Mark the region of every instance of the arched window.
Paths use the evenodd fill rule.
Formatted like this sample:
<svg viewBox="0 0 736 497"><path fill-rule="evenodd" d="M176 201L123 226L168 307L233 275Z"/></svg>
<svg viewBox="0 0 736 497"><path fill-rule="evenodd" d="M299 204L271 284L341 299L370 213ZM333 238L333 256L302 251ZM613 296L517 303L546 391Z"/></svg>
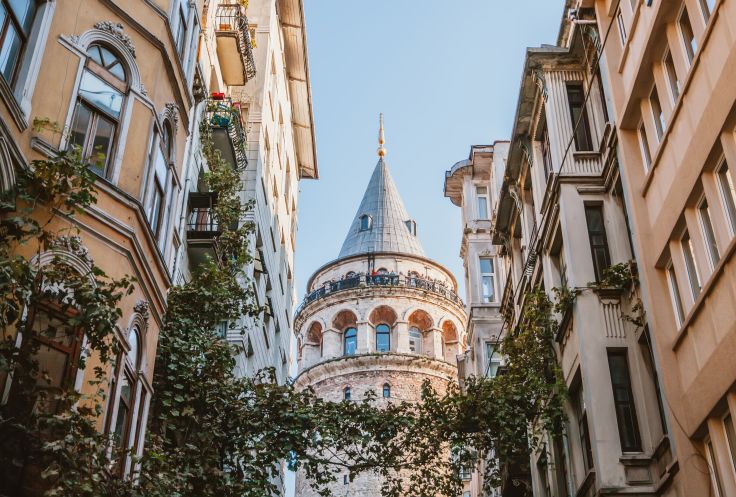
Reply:
<svg viewBox="0 0 736 497"><path fill-rule="evenodd" d="M357 332L356 328L350 327L345 330L344 335L344 355L355 355L357 348Z"/></svg>
<svg viewBox="0 0 736 497"><path fill-rule="evenodd" d="M376 328L376 352L390 352L390 327L385 324L379 324Z"/></svg>
<svg viewBox="0 0 736 497"><path fill-rule="evenodd" d="M139 341L140 341L138 329L135 327L131 329L129 334L128 341L130 348L127 354L127 358L131 366L137 371L140 367L140 352Z"/></svg>
<svg viewBox="0 0 736 497"><path fill-rule="evenodd" d="M386 382L383 386L383 398L390 398L391 396L391 388L389 384L387 383Z"/></svg>
<svg viewBox="0 0 736 497"><path fill-rule="evenodd" d="M344 400L348 401L351 400L351 388L349 387L345 387L343 392L343 396Z"/></svg>
<svg viewBox="0 0 736 497"><path fill-rule="evenodd" d="M372 229L372 217L369 215L365 214L361 216L360 217L360 231L364 231Z"/></svg>
<svg viewBox="0 0 736 497"><path fill-rule="evenodd" d="M421 354L422 350L423 334L416 326L412 326L409 331L409 342L410 352L414 354Z"/></svg>
<svg viewBox="0 0 736 497"><path fill-rule="evenodd" d="M70 132L70 144L80 146L83 160L87 161L91 170L103 177L108 177L111 158L119 127L124 98L128 90L127 74L121 59L111 50L101 44L91 44L87 51L88 58L79 83L78 97Z"/></svg>

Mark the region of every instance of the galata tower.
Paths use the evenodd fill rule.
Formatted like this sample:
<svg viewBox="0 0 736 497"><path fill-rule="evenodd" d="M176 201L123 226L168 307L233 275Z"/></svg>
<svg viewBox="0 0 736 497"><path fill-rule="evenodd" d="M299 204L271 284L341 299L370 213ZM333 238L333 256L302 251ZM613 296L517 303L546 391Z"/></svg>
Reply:
<svg viewBox="0 0 736 497"><path fill-rule="evenodd" d="M299 374L296 381L297 388L312 387L317 395L328 401L361 400L368 390L375 391L379 402L418 401L423 381L429 380L437 391L443 391L458 378L456 357L465 350L465 310L457 292L457 281L447 269L426 256L418 237L416 222L408 215L385 160L383 124L381 119L378 154L379 159L337 258L317 269L308 281L307 294L296 312L295 329L297 336ZM378 475L362 474L350 482L347 474L339 476L331 491L332 496L380 497L381 481ZM296 478L296 497L317 497L301 471Z"/></svg>

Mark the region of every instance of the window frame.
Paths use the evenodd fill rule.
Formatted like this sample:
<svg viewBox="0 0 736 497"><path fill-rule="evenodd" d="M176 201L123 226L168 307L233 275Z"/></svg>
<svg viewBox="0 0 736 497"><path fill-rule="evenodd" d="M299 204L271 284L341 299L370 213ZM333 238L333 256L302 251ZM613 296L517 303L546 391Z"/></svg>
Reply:
<svg viewBox="0 0 736 497"><path fill-rule="evenodd" d="M665 274L670 294L671 301L676 321L678 328L682 326L685 320L684 305L673 261L670 259L665 269Z"/></svg>
<svg viewBox="0 0 736 497"><path fill-rule="evenodd" d="M691 67L698 51L698 44L692 24L692 20L686 5L684 2L677 18L677 27L680 35L680 39L683 44L688 65L688 67ZM687 26L690 36L690 40L686 39L686 34L684 28L686 27L682 22L687 19Z"/></svg>
<svg viewBox="0 0 736 497"><path fill-rule="evenodd" d="M576 152L594 152L594 146L591 125L591 121L585 96L585 89L582 82L568 81L566 84L566 94L570 119L571 119L573 140ZM579 106L581 114L578 127L578 119L575 118L575 112L576 106ZM579 92L580 101L573 101L572 97L574 92ZM581 138L578 134L582 132L583 134L582 138L588 143L580 144ZM579 129L582 125L582 131ZM588 146L583 148L584 145Z"/></svg>
<svg viewBox="0 0 736 497"><path fill-rule="evenodd" d="M612 391L612 396L614 404L621 449L623 453L642 453L642 440L637 412L635 395L631 381L631 373L630 364L628 356L628 349L615 348L607 350L607 355ZM619 373L624 372L625 378L621 383L616 383L614 379L614 365L612 361L613 358L622 360L623 369ZM622 419L623 414L619 410L628 410L630 419ZM629 400L621 400L620 394L623 390ZM633 439L633 443L627 444L625 439L629 437ZM627 428L627 422L632 425Z"/></svg>
<svg viewBox="0 0 736 497"><path fill-rule="evenodd" d="M584 388L582 382L582 377L574 389L572 389L575 393L571 395L573 402L573 409L576 418L578 433L578 441L580 445L581 456L583 460L583 468L585 472L593 470L595 465L587 415L587 409L584 397Z"/></svg>
<svg viewBox="0 0 736 497"><path fill-rule="evenodd" d="M586 222L586 226L591 254L592 262L596 281L600 281L605 270L611 266L611 258L605 223L604 207L602 203L585 203L584 207ZM592 233L590 227L590 219L587 213L592 210L596 210L600 212L601 224L601 233ZM596 249L602 249L604 260L606 267L599 267L597 260L596 253ZM594 243L593 236L602 236L603 241L602 244Z"/></svg>
<svg viewBox="0 0 736 497"><path fill-rule="evenodd" d="M722 207L728 220L729 233L732 239L736 234L736 182L735 184L727 161L724 156L721 160L715 172L721 199Z"/></svg>
<svg viewBox="0 0 736 497"><path fill-rule="evenodd" d="M736 424L734 424L733 416L729 410L721 419L723 426L726 443L734 474L736 474ZM727 424L727 418L731 422ZM730 425L731 430L728 429Z"/></svg>
<svg viewBox="0 0 736 497"><path fill-rule="evenodd" d="M678 102L682 89L680 80L678 76L671 49L668 47L666 50L662 59L662 66L665 77L668 83L669 91L674 106Z"/></svg>
<svg viewBox="0 0 736 497"><path fill-rule="evenodd" d="M382 395L384 399L388 399L391 398L391 387L389 383L384 383L382 389Z"/></svg>
<svg viewBox="0 0 736 497"><path fill-rule="evenodd" d="M477 220L490 220L490 201L489 190L487 186L477 185L476 183L475 187L476 209ZM481 202L484 206L484 209L481 208ZM482 189L486 191L482 193L480 191Z"/></svg>
<svg viewBox="0 0 736 497"><path fill-rule="evenodd" d="M408 331L409 337L409 341L410 353L421 355L423 352L423 334L421 330L416 326L411 326ZM414 348L416 349L411 352L412 343L416 344ZM418 334L418 336L414 334Z"/></svg>
<svg viewBox="0 0 736 497"><path fill-rule="evenodd" d="M656 84L655 83L648 97L651 114L654 123L657 140L660 144L667 129L667 124Z"/></svg>
<svg viewBox="0 0 736 497"><path fill-rule="evenodd" d="M492 256L479 256L480 291L481 301L484 303L493 303L497 302L496 273L496 259ZM487 260L490 264L491 272L484 272L483 267L483 261ZM491 289L491 295L486 295L485 290L486 286ZM489 284L487 285L485 280L489 280Z"/></svg>
<svg viewBox="0 0 736 497"><path fill-rule="evenodd" d="M628 36L625 24L625 20L623 14L622 7L621 9L620 5L615 14L617 27L619 33L619 37L622 47L626 46L628 40Z"/></svg>
<svg viewBox="0 0 736 497"><path fill-rule="evenodd" d="M381 353L387 353L391 351L391 333L392 329L391 326L386 323L380 323L375 326L375 348L376 352ZM379 347L379 335L385 338L387 342L387 346L384 351L384 349Z"/></svg>
<svg viewBox="0 0 736 497"><path fill-rule="evenodd" d="M497 342L486 340L484 343L484 369L483 376L491 378L495 378L497 375L502 362L502 358L497 349ZM495 366L495 369L491 369Z"/></svg>
<svg viewBox="0 0 736 497"><path fill-rule="evenodd" d="M687 228L683 230L679 240L680 247L685 264L685 268L692 294L693 300L696 301L702 290L702 278L697 263L696 255L694 249L692 238L689 233L689 229Z"/></svg>
<svg viewBox="0 0 736 497"><path fill-rule="evenodd" d="M711 271L714 271L720 260L721 256L712 216L710 212L710 206L707 198L703 193L696 206L697 216L706 250Z"/></svg>
<svg viewBox="0 0 736 497"><path fill-rule="evenodd" d="M642 120L639 124L637 128L637 134L643 161L645 174L649 172L651 168L652 160L651 150L644 121Z"/></svg>
<svg viewBox="0 0 736 497"><path fill-rule="evenodd" d="M350 326L345 329L343 333L343 356L353 356L357 354L357 327ZM351 340L350 344L354 342L354 350L349 353L348 350L348 340ZM321 344L323 341L321 339Z"/></svg>
<svg viewBox="0 0 736 497"><path fill-rule="evenodd" d="M712 438L709 434L703 441L705 446L706 458L709 468L709 477L714 494L714 497L724 497L722 478L718 466L718 462Z"/></svg>

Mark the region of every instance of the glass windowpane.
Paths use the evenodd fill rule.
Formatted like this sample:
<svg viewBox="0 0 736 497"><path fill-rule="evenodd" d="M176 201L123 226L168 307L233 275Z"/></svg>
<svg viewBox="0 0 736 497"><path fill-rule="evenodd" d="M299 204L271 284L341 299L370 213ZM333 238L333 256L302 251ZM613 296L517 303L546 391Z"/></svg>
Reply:
<svg viewBox="0 0 736 497"><path fill-rule="evenodd" d="M16 29L12 23L8 23L6 31L2 40L2 46L0 46L0 72L6 81L11 82L18 60L22 43Z"/></svg>
<svg viewBox="0 0 736 497"><path fill-rule="evenodd" d="M79 90L80 96L105 112L109 113L112 117L119 118L122 106L123 95L117 90L89 71L84 71Z"/></svg>

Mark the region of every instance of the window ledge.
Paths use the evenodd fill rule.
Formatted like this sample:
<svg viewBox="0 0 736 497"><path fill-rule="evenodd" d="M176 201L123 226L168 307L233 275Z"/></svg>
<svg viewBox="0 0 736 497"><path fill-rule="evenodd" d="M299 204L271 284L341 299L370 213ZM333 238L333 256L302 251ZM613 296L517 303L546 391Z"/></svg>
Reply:
<svg viewBox="0 0 736 497"><path fill-rule="evenodd" d="M28 127L28 122L11 88L2 76L0 79L0 98L5 104L19 131L24 132Z"/></svg>
<svg viewBox="0 0 736 497"><path fill-rule="evenodd" d="M652 456L646 454L642 452L630 452L628 453L624 453L620 456L619 461L625 466L646 466L652 463Z"/></svg>

